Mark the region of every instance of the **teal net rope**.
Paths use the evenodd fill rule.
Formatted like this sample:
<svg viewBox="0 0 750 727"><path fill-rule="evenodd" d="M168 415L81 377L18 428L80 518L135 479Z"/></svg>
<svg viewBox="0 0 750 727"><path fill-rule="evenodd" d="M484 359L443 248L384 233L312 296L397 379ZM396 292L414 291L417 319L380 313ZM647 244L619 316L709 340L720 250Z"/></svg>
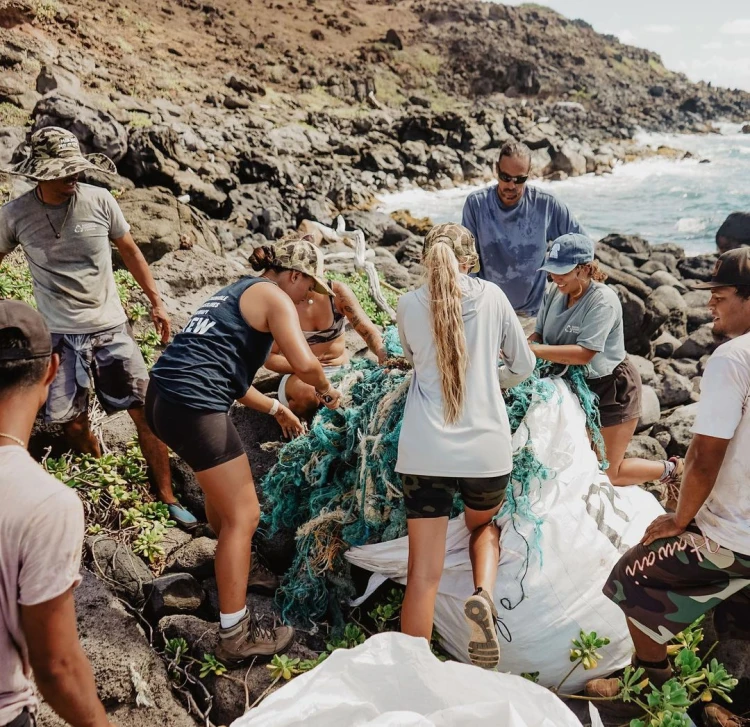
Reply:
<svg viewBox="0 0 750 727"><path fill-rule="evenodd" d="M321 409L312 421L309 432L280 448L278 461L261 483L266 504L262 519L271 536L282 528L296 530L296 552L293 564L284 577L276 599L286 622L306 625L327 617L337 626L343 622L341 608L354 594L349 565L343 555L348 548L368 543L388 541L406 535L406 521L400 476L394 471L403 412L412 374L403 360L385 368L365 359L358 359L340 374L339 386L344 393L342 407L336 410ZM520 582L534 553L541 556L541 521L532 511L536 493L554 474L535 457L532 440L514 454L512 474L502 512L510 515L514 526L523 521L534 524L533 535L527 541L527 556ZM549 401L558 391L546 376L552 372L544 365L520 385L504 393L512 432L516 432L534 400ZM601 440L595 399L588 388L581 368L571 366L563 374L581 403L594 442ZM384 337L389 356L403 355L395 327L390 327ZM451 517L460 513L463 505L457 496Z"/></svg>

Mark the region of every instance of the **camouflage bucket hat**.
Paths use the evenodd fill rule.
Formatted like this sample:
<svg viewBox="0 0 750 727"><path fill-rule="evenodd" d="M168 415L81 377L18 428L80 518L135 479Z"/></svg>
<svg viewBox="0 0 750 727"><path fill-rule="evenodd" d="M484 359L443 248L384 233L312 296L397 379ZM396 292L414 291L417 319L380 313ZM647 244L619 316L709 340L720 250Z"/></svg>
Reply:
<svg viewBox="0 0 750 727"><path fill-rule="evenodd" d="M46 127L37 131L31 136L29 157L12 169L2 170L7 173L27 177L37 181L51 181L89 170L96 170L115 175L117 170L113 162L103 154L93 154L84 156L81 152L77 137L68 130L57 127Z"/></svg>
<svg viewBox="0 0 750 727"><path fill-rule="evenodd" d="M423 245L423 257L437 243L445 243L451 248L458 259L476 258L476 262L469 272L476 273L481 269L474 236L467 228L455 223L445 223L434 226L427 234Z"/></svg>
<svg viewBox="0 0 750 727"><path fill-rule="evenodd" d="M333 297L335 294L326 280L324 274L323 252L317 247L308 235L301 238L289 238L282 240L274 246L275 262L279 267L300 272L313 278L316 284L314 288L316 292Z"/></svg>

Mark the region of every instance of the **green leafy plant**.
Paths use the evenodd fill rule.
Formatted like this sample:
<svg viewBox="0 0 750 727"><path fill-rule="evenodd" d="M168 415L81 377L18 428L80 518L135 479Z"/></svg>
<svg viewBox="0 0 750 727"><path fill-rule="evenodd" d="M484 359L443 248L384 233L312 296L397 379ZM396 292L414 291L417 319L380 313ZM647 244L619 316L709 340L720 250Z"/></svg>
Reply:
<svg viewBox="0 0 750 727"><path fill-rule="evenodd" d="M179 665L184 655L188 654L189 648L187 641L183 637L178 637L167 640L165 647L165 653L170 660L176 665Z"/></svg>
<svg viewBox="0 0 750 727"><path fill-rule="evenodd" d="M204 678L211 674L217 676L221 676L227 672L227 667L212 654L204 654L203 660L200 663L200 673L199 671L200 678Z"/></svg>
<svg viewBox="0 0 750 727"><path fill-rule="evenodd" d="M331 653L337 649L343 648L348 649L353 648L364 642L366 637L364 633L360 627L349 622L345 627L341 637L333 640L326 645L327 650Z"/></svg>
<svg viewBox="0 0 750 727"><path fill-rule="evenodd" d="M339 273L331 273L330 278L344 283L349 286L365 312L373 323L384 327L393 324L387 313L379 309L369 291L367 276L364 272L347 275ZM385 298L389 305L395 310L398 304L399 294L385 284L382 289ZM385 283L384 279L380 276L381 284Z"/></svg>
<svg viewBox="0 0 750 727"><path fill-rule="evenodd" d="M403 601L404 593L403 589L393 588L389 592L385 602L379 604L372 610L368 612L368 616L372 619L375 624L377 632L380 633L386 630L390 624L397 622L399 618Z"/></svg>
<svg viewBox="0 0 750 727"><path fill-rule="evenodd" d="M285 654L280 655L278 653L266 667L270 671L275 683L281 679L289 680L294 676L301 673L300 667L300 658L291 658Z"/></svg>
<svg viewBox="0 0 750 727"><path fill-rule="evenodd" d="M690 723L686 711L699 701L709 702L718 697L731 703L729 694L739 682L714 658L706 665L712 649L701 659L696 652L703 639L702 617L674 638L668 649L669 655L673 656L673 677L657 688L648 681L646 669L627 667L618 682L618 693L610 699L636 704L643 712L643 716L630 722L630 727L685 727ZM595 667L600 656L597 652L609 640L598 637L595 633L587 634L582 632L580 637L573 642L570 658L575 661L574 669L587 659L590 668ZM567 697L586 699L575 695L560 695Z"/></svg>
<svg viewBox="0 0 750 727"><path fill-rule="evenodd" d="M521 672L520 676L534 683L539 683L539 676L540 672L536 671L534 672Z"/></svg>
<svg viewBox="0 0 750 727"><path fill-rule="evenodd" d="M87 532L91 535L105 534L129 545L146 560L152 564L157 562L165 555L161 543L168 528L175 524L169 517L168 506L154 500L150 492L145 461L139 448L135 442L129 442L123 455L108 454L98 458L87 455L66 454L58 458L47 457L43 459L43 465L48 472L76 491L84 506L87 523Z"/></svg>
<svg viewBox="0 0 750 727"><path fill-rule="evenodd" d="M578 638L572 640L573 647L570 651L569 657L571 662L575 662L573 666L553 691L559 692L563 685L576 669L581 665L586 670L594 669L598 664L598 660L602 658L597 650L609 644L610 640L606 637L599 637L596 632L591 632L587 633L581 630Z"/></svg>

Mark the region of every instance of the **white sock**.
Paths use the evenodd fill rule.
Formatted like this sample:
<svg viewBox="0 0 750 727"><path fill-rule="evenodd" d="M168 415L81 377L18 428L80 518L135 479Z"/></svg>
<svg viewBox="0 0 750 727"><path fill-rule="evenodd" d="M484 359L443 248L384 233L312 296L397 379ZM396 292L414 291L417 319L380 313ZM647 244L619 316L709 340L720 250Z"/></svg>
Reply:
<svg viewBox="0 0 750 727"><path fill-rule="evenodd" d="M237 612L229 614L220 613L220 625L222 629L228 629L238 624L247 613L248 611L246 606L243 609Z"/></svg>

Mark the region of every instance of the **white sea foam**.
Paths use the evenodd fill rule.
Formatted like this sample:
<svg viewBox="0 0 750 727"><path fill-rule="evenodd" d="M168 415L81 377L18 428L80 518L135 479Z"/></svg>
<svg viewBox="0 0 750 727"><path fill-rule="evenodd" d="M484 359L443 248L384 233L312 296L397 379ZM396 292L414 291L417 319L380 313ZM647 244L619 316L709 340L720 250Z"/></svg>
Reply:
<svg viewBox="0 0 750 727"><path fill-rule="evenodd" d="M694 217L685 217L678 220L675 226L675 231L682 233L699 233L705 230L708 225L708 220Z"/></svg>

